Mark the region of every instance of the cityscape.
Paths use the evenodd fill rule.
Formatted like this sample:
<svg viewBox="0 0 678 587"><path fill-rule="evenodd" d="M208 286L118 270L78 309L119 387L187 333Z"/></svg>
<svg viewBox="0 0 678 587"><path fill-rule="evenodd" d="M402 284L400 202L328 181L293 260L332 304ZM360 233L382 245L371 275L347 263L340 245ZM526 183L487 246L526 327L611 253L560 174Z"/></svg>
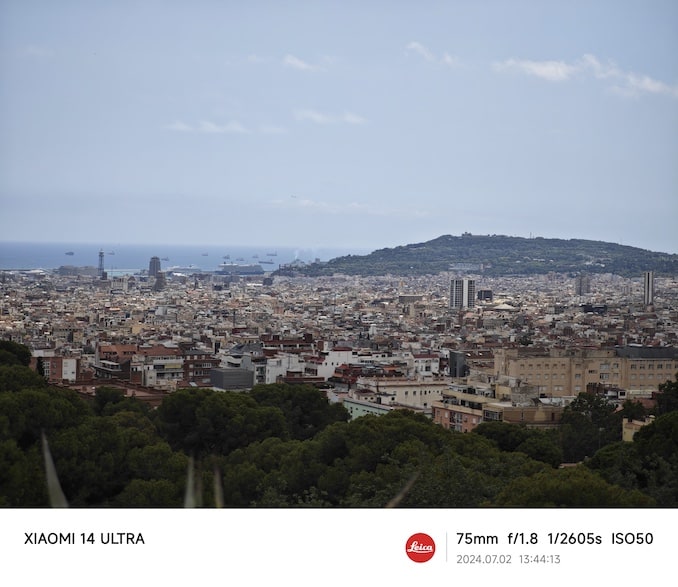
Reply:
<svg viewBox="0 0 678 587"><path fill-rule="evenodd" d="M641 584L649 575L672 577L678 512L678 174L678 3L670 0L347 2L82 1L7 0L0 3L0 537L7 578L21 576L26 583L119 584L134 578L177 585L238 579L257 585L289 579L299 585L375 582L408 586L441 582L571 585L591 581L591 569L603 569L608 581Z"/></svg>
<svg viewBox="0 0 678 587"><path fill-rule="evenodd" d="M101 251L98 267L64 265L51 271L5 270L1 273L0 339L30 348L30 365L52 388L72 391L87 403L101 401L102 390L157 411L167 399L188 391L247 395L262 389L313 389L349 423L396 413L412 413L450 434L479 432L500 423L560 438L560 450L552 467L572 467L591 458L603 445L632 442L636 433L656 420L664 389L678 374L678 280L649 271L633 279L604 273L491 277L463 272L452 262L448 272L422 276L305 276L294 263L267 272L258 264L228 263L213 271L166 267L158 256L150 257L147 267L122 275L108 276ZM563 440L572 411L584 397L600 401L617 418L583 449Z"/></svg>

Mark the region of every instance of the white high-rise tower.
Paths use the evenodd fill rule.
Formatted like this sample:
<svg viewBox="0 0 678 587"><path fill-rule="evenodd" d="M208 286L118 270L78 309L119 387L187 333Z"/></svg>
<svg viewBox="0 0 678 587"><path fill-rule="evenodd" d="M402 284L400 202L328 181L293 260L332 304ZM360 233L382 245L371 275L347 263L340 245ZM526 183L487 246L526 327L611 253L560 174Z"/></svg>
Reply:
<svg viewBox="0 0 678 587"><path fill-rule="evenodd" d="M653 304L654 294L654 271L648 271L643 273L644 295L644 305L648 306Z"/></svg>
<svg viewBox="0 0 678 587"><path fill-rule="evenodd" d="M462 279L452 279L450 286L450 301L449 305L451 309L472 308L475 306L475 298L476 294L475 289L475 280L466 278Z"/></svg>

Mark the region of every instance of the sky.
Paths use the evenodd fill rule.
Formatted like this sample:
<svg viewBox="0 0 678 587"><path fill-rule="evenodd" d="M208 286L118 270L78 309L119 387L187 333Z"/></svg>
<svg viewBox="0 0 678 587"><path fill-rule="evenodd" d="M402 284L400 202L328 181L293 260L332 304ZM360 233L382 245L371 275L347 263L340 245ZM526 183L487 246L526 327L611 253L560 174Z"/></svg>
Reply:
<svg viewBox="0 0 678 587"><path fill-rule="evenodd" d="M678 254L678 1L572 0L357 1L76 0L0 0L0 241L223 244L376 249L426 241L445 234L496 234L601 240Z"/></svg>

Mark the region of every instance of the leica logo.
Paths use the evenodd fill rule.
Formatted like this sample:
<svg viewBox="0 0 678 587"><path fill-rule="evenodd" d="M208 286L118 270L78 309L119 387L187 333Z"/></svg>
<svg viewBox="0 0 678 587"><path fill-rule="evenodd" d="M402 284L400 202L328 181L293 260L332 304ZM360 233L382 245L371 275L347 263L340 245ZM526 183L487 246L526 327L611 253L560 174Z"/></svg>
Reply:
<svg viewBox="0 0 678 587"><path fill-rule="evenodd" d="M420 544L416 541L413 541L409 548L408 548L407 552L433 552L433 545L429 544Z"/></svg>
<svg viewBox="0 0 678 587"><path fill-rule="evenodd" d="M408 539L406 543L406 554L412 561L420 563L422 562L426 562L432 558L435 552L435 543L429 535L422 533L418 533L411 536Z"/></svg>

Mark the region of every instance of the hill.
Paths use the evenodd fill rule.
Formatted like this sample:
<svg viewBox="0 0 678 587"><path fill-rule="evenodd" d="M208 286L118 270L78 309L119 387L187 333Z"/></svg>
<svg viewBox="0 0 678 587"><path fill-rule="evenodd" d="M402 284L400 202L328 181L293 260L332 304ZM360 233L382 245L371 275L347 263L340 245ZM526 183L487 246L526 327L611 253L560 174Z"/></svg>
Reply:
<svg viewBox="0 0 678 587"><path fill-rule="evenodd" d="M368 255L349 255L336 258L324 263L313 263L299 270L305 275L314 276L338 274L361 275L423 275L455 270L492 276L544 274L549 272L570 273L586 272L593 273L612 273L627 277L640 276L645 271L653 271L658 275L678 275L678 255L650 251L634 247L598 241L577 239L526 238L501 235L475 235L465 233L460 236L444 235L426 242L376 250Z"/></svg>

